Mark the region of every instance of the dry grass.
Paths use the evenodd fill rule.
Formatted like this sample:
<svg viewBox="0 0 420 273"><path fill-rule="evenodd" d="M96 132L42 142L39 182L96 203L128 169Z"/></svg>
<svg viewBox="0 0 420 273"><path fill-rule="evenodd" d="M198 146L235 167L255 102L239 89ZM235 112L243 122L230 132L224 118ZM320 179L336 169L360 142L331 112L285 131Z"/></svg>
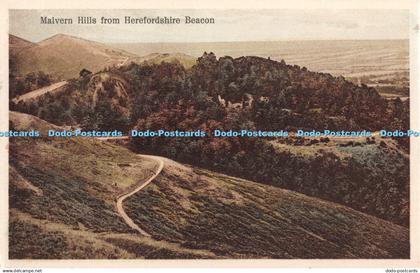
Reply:
<svg viewBox="0 0 420 273"><path fill-rule="evenodd" d="M118 193L147 176L155 169L156 163L142 158L122 147L89 139L30 139L20 138L10 140L10 199L9 254L12 259L30 258L37 259L87 258L120 259L145 258L149 259L242 258L409 258L409 234L408 229L346 207L286 190L187 166L165 159L165 169L146 189L127 199L124 204L127 212L141 228L152 234L153 238L142 238L130 229L115 211L115 198ZM13 127L37 126L42 129L47 129L49 125L22 114L11 114ZM361 149L344 147L343 151L357 157L363 164L365 156Z"/></svg>
<svg viewBox="0 0 420 273"><path fill-rule="evenodd" d="M199 169L185 170L181 171L177 166L167 163L161 177L152 185L128 200L126 204L128 214L155 238L178 243L187 248L209 250L220 258L400 258L408 258L409 252L408 229L339 205L293 192Z"/></svg>

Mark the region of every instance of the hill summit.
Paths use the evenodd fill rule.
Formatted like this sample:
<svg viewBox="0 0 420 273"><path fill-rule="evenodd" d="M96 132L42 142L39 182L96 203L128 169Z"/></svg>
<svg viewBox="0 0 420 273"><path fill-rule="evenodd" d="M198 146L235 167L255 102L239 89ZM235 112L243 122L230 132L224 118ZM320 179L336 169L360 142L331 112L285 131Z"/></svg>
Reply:
<svg viewBox="0 0 420 273"><path fill-rule="evenodd" d="M113 48L103 44L64 34L57 34L29 47L25 48L18 53L16 57L17 68L20 74L24 75L31 72L42 71L55 77L63 79L73 78L78 76L80 71L84 68L93 71L97 71L106 67L121 64L128 59L135 56L125 51Z"/></svg>

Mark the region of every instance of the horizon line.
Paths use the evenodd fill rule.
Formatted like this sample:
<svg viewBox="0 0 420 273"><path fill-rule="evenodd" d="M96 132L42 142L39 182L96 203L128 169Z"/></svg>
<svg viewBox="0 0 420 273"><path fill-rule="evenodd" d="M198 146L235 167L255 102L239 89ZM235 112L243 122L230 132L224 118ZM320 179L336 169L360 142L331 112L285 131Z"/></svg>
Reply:
<svg viewBox="0 0 420 273"><path fill-rule="evenodd" d="M57 33L36 42L9 32L9 34L32 43L36 44L51 38L57 35L63 35L76 38L94 42L105 44L183 44L188 43L192 44L207 43L242 43L265 42L300 42L313 41L311 42L318 41L398 41L405 40L409 41L411 38L396 38L384 39L386 38L380 39L344 39L340 38L322 39L291 39L285 40L287 39L271 40L249 40L215 41L188 41L182 42L160 41L153 42L151 41L147 42L141 41L137 42L133 41L119 41L121 42L112 41L104 42L85 38L68 34L61 33Z"/></svg>
<svg viewBox="0 0 420 273"><path fill-rule="evenodd" d="M207 41L191 42L185 41L187 42L106 42L106 44L160 44L164 43L169 44L182 44L189 43L193 44L204 43L241 43L264 42L303 42L310 41L314 42L319 41L400 41L405 40L409 41L411 39L407 38L393 38L391 39L302 39L280 40L253 40L225 41ZM85 38L80 38L83 39Z"/></svg>

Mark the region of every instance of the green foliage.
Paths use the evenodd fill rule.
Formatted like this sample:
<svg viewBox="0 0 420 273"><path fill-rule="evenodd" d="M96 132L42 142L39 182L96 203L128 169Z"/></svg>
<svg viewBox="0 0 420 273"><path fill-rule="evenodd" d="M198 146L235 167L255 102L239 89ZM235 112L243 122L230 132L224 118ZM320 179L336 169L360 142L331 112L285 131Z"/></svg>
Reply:
<svg viewBox="0 0 420 273"><path fill-rule="evenodd" d="M128 131L130 124L129 118L124 115L117 110L113 105L108 103L105 101L101 101L92 109L88 109L81 122L81 127L86 130L102 130L107 131L120 130L124 132Z"/></svg>
<svg viewBox="0 0 420 273"><path fill-rule="evenodd" d="M14 70L12 66L9 70L10 71L9 76L9 97L12 98L18 96L45 86L52 84L54 80L52 76L47 74L42 71L32 72L26 75L22 78L18 76L13 73Z"/></svg>

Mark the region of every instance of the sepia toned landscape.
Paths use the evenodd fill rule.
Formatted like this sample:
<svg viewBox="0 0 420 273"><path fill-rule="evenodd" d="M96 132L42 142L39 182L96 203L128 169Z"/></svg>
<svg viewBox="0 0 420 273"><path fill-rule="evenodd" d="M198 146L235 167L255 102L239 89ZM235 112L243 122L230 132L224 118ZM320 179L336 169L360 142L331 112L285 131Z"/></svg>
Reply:
<svg viewBox="0 0 420 273"><path fill-rule="evenodd" d="M213 52L218 56L230 56L235 58L243 56L256 56L265 58L269 57L274 60L280 61L283 59L288 63L304 66L313 71L330 73L337 76L353 77L371 75L385 75L393 73L407 73L409 60L408 51L409 49L408 40L329 40L309 41L299 40L297 41L237 42L199 43L149 43L111 44L111 46L125 50L141 56L145 56L154 53L180 52L197 58L201 56L204 51Z"/></svg>
<svg viewBox="0 0 420 273"><path fill-rule="evenodd" d="M39 131L41 137L10 137L9 145L9 259L372 259L410 259L410 253L410 176L410 144L408 138L379 137L379 130L409 130L409 60L408 40L342 40L250 42L158 43L104 43L59 32L37 43L9 33L9 129L15 131ZM216 130L289 131L289 137L213 137L212 132ZM297 130L326 130L371 131L372 137L298 137ZM203 131L206 137L130 137L131 130ZM48 137L48 130L122 132L121 136L97 137Z"/></svg>

